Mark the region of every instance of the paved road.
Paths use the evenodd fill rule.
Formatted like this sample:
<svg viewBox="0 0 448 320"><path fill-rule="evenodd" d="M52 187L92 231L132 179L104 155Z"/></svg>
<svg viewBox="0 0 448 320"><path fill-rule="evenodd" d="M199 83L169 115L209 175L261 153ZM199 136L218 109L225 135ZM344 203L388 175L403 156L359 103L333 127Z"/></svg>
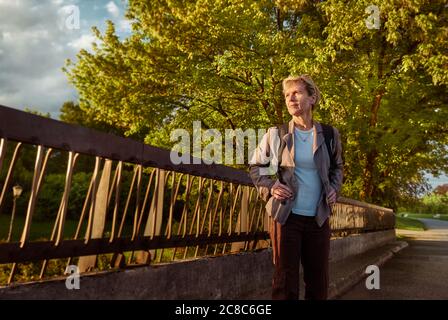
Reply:
<svg viewBox="0 0 448 320"><path fill-rule="evenodd" d="M365 284L365 279L339 299L345 300L358 299L364 300L367 299L377 300L382 299L448 299L448 221L444 221L431 219L419 219L425 224L428 230L424 231L419 231L397 230L397 235L405 236L409 246L401 251L394 257L383 265L380 269L380 290L367 290Z"/></svg>

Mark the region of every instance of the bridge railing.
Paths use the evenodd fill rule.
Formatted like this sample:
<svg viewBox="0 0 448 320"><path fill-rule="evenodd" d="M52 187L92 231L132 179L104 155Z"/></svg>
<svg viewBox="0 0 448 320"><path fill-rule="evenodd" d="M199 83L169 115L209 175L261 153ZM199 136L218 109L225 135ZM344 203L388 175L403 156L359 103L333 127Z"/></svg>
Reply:
<svg viewBox="0 0 448 320"><path fill-rule="evenodd" d="M0 284L23 280L33 280L64 273L68 265L77 265L80 271L102 270L130 265L163 262L256 249L267 246L269 217L265 214L264 206L246 172L217 164L187 164L173 165L170 159L170 151L148 145L129 139L42 117L0 105L0 227L0 278ZM334 237L395 228L395 217L392 210L340 197L334 208L330 223ZM23 196L18 195L17 182L21 185Z"/></svg>

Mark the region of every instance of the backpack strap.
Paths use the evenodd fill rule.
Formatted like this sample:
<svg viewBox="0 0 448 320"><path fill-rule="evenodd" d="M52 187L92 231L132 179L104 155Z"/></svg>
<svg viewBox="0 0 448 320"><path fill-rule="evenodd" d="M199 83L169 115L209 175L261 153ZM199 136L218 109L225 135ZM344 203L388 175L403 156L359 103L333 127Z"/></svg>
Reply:
<svg viewBox="0 0 448 320"><path fill-rule="evenodd" d="M336 161L332 150L332 146L334 143L334 134L333 127L329 125L323 124L321 124L323 131L325 142L329 156L330 160L330 168L332 169L336 167Z"/></svg>
<svg viewBox="0 0 448 320"><path fill-rule="evenodd" d="M278 152L278 160L277 171L276 176L280 183L285 184L285 183L282 178L281 174L281 170L282 154L284 149L286 145L286 143L283 139L284 135L288 132L288 123L283 124L275 126L277 127L277 132L279 136L280 142L280 144ZM284 205L287 201L283 200L280 202Z"/></svg>
<svg viewBox="0 0 448 320"><path fill-rule="evenodd" d="M286 143L283 139L283 137L288 131L288 123L284 123L286 124L277 125L277 131L279 136L280 142L278 153L278 170L280 170L280 165L282 161L282 154L284 149L286 145Z"/></svg>

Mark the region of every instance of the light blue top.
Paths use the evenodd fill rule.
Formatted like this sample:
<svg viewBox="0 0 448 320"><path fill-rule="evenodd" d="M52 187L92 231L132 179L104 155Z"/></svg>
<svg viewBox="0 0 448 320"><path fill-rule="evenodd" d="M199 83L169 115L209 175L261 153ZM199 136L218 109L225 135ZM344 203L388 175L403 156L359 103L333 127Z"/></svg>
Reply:
<svg viewBox="0 0 448 320"><path fill-rule="evenodd" d="M295 199L294 205L292 209L293 213L306 216L315 216L317 212L317 207L322 189L322 183L313 159L313 153L314 127L309 130L305 131L294 128L294 139L295 175L298 182L298 193Z"/></svg>

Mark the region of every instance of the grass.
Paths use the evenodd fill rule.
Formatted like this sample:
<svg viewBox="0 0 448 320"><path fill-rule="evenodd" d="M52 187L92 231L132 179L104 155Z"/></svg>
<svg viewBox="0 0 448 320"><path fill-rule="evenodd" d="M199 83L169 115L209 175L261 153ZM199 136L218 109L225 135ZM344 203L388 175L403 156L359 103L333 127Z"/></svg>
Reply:
<svg viewBox="0 0 448 320"><path fill-rule="evenodd" d="M398 229L411 230L418 231L422 231L426 230L425 226L421 221L411 218L399 216L397 214L396 221L396 228Z"/></svg>
<svg viewBox="0 0 448 320"><path fill-rule="evenodd" d="M54 219L42 221L42 220L33 219L31 225L29 237L29 241L46 240L50 240L52 231L54 224ZM19 241L22 233L25 222L25 216L16 216L14 221L11 242L15 242ZM11 216L4 214L0 214L0 242L6 241L8 235ZM78 225L79 220L74 220L66 219L64 226L63 239L73 239ZM123 237L127 237L131 235L132 231L132 224L128 223L125 223L122 234ZM112 226L112 222L107 220L104 229L104 237L109 237ZM85 217L79 234L78 239L84 237L87 225L87 217ZM117 223L117 231L118 229L120 220Z"/></svg>
<svg viewBox="0 0 448 320"><path fill-rule="evenodd" d="M52 229L55 221L42 221L34 220L31 225L30 232L30 240L40 240L49 239L51 235ZM6 241L8 235L11 216L4 213L0 215L0 241ZM21 216L16 216L13 226L12 237L11 242L19 241L23 228L25 220L25 217ZM64 238L67 239L72 238L74 235L77 227L78 221L72 220L66 220L64 230ZM82 235L85 233L81 233Z"/></svg>
<svg viewBox="0 0 448 320"><path fill-rule="evenodd" d="M402 212L398 214L397 215L397 216L416 219L421 218L428 219L432 219L448 221L448 214L441 214L437 215L433 214L415 213L406 212Z"/></svg>

